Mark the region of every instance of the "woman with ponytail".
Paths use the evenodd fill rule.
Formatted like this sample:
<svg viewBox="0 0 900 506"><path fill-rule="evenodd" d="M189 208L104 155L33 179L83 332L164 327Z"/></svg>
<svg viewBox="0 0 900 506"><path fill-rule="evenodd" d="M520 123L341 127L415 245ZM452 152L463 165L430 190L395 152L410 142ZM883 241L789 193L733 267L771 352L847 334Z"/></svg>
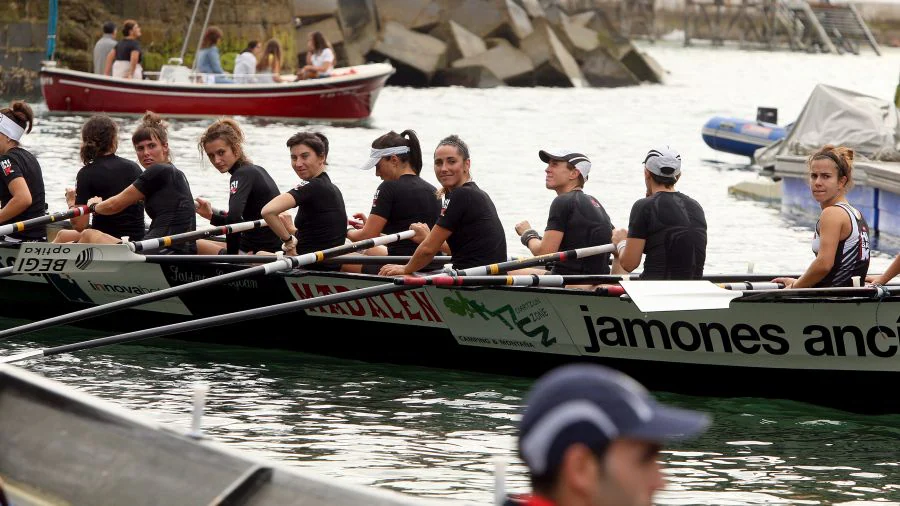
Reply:
<svg viewBox="0 0 900 506"><path fill-rule="evenodd" d="M232 119L220 119L209 126L199 141L199 148L219 172L230 174L230 190L227 212L215 212L209 201L198 196L196 212L215 226L261 219L261 209L280 193L275 182L265 169L252 163L246 155L243 148L244 138L243 132L236 121ZM260 228L241 233L228 235L225 247L220 242L201 240L197 242L199 254L225 254L254 253L260 251L277 251L280 247L282 241L268 228Z"/></svg>
<svg viewBox="0 0 900 506"><path fill-rule="evenodd" d="M81 132L82 139L80 153L84 166L77 172L75 188L66 188L65 197L69 208L79 205L85 205L90 197L99 196L105 199L112 197L125 189L142 174L142 169L134 162L117 156L118 128L115 122L106 115L94 115L83 126ZM142 202L138 202L128 207L120 213L108 216L96 215L90 224L90 229L116 237L127 237L131 240L142 240L145 234L144 215L144 207ZM70 221L74 230L61 230L54 239L55 243L81 242L82 232L89 227L90 216L73 217Z"/></svg>
<svg viewBox="0 0 900 506"><path fill-rule="evenodd" d="M41 167L34 155L20 146L23 135L31 132L34 120L32 109L24 101L13 101L8 107L0 109L0 181L0 225L38 217L46 214L45 193ZM0 238L13 242L43 240L45 236L44 228L36 228L21 232L17 232Z"/></svg>
<svg viewBox="0 0 900 506"><path fill-rule="evenodd" d="M193 199L188 181L185 175L171 163L166 123L154 112L147 112L131 138L139 161L145 169L136 180L121 192L107 199L97 196L90 198L88 203L95 215L114 215L143 200L147 214L152 220L144 239L153 239L195 230L196 226ZM81 242L104 243L120 243L120 239L89 228L83 232ZM158 250L162 254L196 254L196 246L193 241Z"/></svg>
<svg viewBox="0 0 900 506"><path fill-rule="evenodd" d="M870 252L868 226L861 213L848 203L845 195L853 185L852 174L854 153L852 149L826 145L808 158L807 164L812 195L823 209L816 226L812 249L817 256L799 279L789 278L777 278L772 281L783 283L788 288L831 287L852 286L852 277L859 277L860 281L865 277L869 266Z"/></svg>
<svg viewBox="0 0 900 506"><path fill-rule="evenodd" d="M385 265L378 273L383 276L412 274L427 266L439 251L450 251L454 269L463 269L488 264L507 261L507 252L505 234L496 209L490 197L472 181L469 149L465 142L456 135L451 135L440 141L434 153L434 169L436 177L442 186L438 193L443 199L438 220L430 230L422 223L413 224L410 228L416 231L415 241L420 243L406 265Z"/></svg>
<svg viewBox="0 0 900 506"><path fill-rule="evenodd" d="M376 237L380 234L394 234L408 229L414 223L426 223L430 229L434 225L440 212L440 201L436 196L436 188L420 177L423 162L419 140L413 130L406 130L399 134L391 130L371 143L370 159L360 168L367 171L375 167L375 175L383 180L374 194L370 216L357 212L353 216L361 223L347 233L347 238L354 242ZM411 240L404 240L368 250L367 255L412 255L418 245ZM345 265L343 271L378 273L378 266L371 266Z"/></svg>
<svg viewBox="0 0 900 506"><path fill-rule="evenodd" d="M286 144L289 149L292 168L302 181L288 193L282 193L266 204L261 213L271 229L283 242L281 249L289 256L322 250L345 244L347 229L347 217L342 193L332 182L325 171L329 149L328 139L322 133L299 132L288 139ZM296 206L297 211L293 224L283 222L280 214ZM315 265L316 270L339 270L340 266Z"/></svg>

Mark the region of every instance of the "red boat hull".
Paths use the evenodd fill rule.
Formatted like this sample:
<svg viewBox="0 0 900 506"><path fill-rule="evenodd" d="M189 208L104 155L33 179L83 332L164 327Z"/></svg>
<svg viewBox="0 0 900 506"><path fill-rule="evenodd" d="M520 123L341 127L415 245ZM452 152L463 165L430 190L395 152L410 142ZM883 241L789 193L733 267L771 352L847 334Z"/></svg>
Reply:
<svg viewBox="0 0 900 506"><path fill-rule="evenodd" d="M329 78L287 83L237 85L178 83L124 79L52 67L44 67L40 73L42 93L51 113L77 113L142 114L149 110L171 117L250 116L307 120L348 121L363 120L371 115L378 95L394 69L388 64L370 64L340 70L342 74Z"/></svg>

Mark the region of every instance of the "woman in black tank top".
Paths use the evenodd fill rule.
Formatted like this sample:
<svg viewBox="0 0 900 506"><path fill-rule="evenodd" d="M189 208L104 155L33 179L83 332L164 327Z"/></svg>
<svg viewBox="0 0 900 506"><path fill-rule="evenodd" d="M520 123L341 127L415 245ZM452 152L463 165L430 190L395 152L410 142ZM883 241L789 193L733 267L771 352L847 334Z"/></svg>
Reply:
<svg viewBox="0 0 900 506"><path fill-rule="evenodd" d="M32 109L24 101L13 101L9 107L0 109L0 224L7 224L38 217L46 214L44 187L41 167L34 155L20 146L20 142L23 136L31 131L34 120ZM22 232L18 232L0 238L15 241L39 241L44 239L44 228L34 228Z"/></svg>
<svg viewBox="0 0 900 506"><path fill-rule="evenodd" d="M434 225L440 211L440 202L436 195L436 188L419 176L423 165L420 143L414 131L406 130L399 134L393 131L381 136L372 143L370 157L360 169L369 170L375 167L375 174L383 180L374 194L370 215L356 213L352 216L360 221L347 234L348 239L354 242L376 237L382 233L391 234L405 231L414 223L425 223L430 227ZM365 251L366 255L392 255L407 256L412 254L418 245L410 240L403 240L384 246L379 246ZM372 265L343 265L344 272L364 272L377 275L380 266Z"/></svg>
<svg viewBox="0 0 900 506"><path fill-rule="evenodd" d="M818 223L813 246L816 257L800 278L779 277L772 281L784 284L785 288L803 288L827 286L852 286L852 277L858 277L861 283L869 266L869 249L868 228L861 216L853 216L857 211L850 206L845 195L853 185L852 174L854 153L852 149L826 145L808 158L807 164L812 195L822 208Z"/></svg>

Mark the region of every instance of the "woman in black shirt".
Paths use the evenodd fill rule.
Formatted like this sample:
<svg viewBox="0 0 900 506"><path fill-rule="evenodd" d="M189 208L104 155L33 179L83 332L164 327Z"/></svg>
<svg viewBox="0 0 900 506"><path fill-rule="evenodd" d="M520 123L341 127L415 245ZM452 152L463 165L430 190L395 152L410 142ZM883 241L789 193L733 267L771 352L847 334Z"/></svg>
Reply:
<svg viewBox="0 0 900 506"><path fill-rule="evenodd" d="M0 182L0 225L17 222L41 216L46 214L45 194L41 167L34 155L20 146L21 137L32 130L34 118L31 108L24 101L13 101L9 107L0 109ZM0 238L9 241L44 241L45 233L43 226L11 234Z"/></svg>
<svg viewBox="0 0 900 506"><path fill-rule="evenodd" d="M329 147L327 138L321 133L300 132L292 136L286 144L290 151L292 168L302 180L295 188L276 197L264 207L261 213L271 229L282 241L282 249L288 256L323 250L345 244L347 217L342 195L325 171ZM292 228L280 219L280 214L294 207L298 209ZM339 270L339 266L317 266L317 270Z"/></svg>
<svg viewBox="0 0 900 506"><path fill-rule="evenodd" d="M168 146L166 126L158 115L148 111L132 138L139 161L146 169L134 182L118 194L108 199L96 196L87 200L96 215L114 215L143 200L146 211L152 221L144 239L157 238L195 230L194 202L186 176L171 163ZM120 239L94 230L85 230L82 242L107 243L120 243ZM192 254L197 252L194 241L158 250L164 254Z"/></svg>
<svg viewBox="0 0 900 506"><path fill-rule="evenodd" d="M141 29L137 22L133 20L125 20L122 31L124 38L118 42L108 55L104 74L127 79L143 79L142 70L142 53L140 45L137 39L141 36Z"/></svg>
<svg viewBox="0 0 900 506"><path fill-rule="evenodd" d="M383 180L374 194L370 216L358 212L352 216L362 223L347 233L347 238L354 242L376 237L381 234L393 234L407 230L414 223L426 223L429 228L434 225L440 212L440 201L436 195L436 188L419 176L423 165L420 144L414 131L406 130L399 134L393 131L381 136L372 143L370 157L362 169L367 170L375 168L375 174ZM404 240L366 250L367 255L389 255L410 256L418 245L411 240ZM378 266L345 265L343 271L378 273Z"/></svg>
<svg viewBox="0 0 900 506"><path fill-rule="evenodd" d="M252 163L246 156L243 149L244 136L238 124L232 119L220 119L212 124L201 137L199 146L219 173L230 173L230 187L228 211L224 213L214 213L210 201L197 197L197 213L215 226L262 219L259 211L280 193L275 182L265 169ZM253 253L259 251L273 251L279 249L282 241L268 228L261 228L227 235L226 248L219 242L204 240L197 241L198 253L203 254L224 254Z"/></svg>
<svg viewBox="0 0 900 506"><path fill-rule="evenodd" d="M117 124L105 115L97 115L91 117L83 126L81 132L82 140L80 154L84 166L79 170L76 179L76 188L66 188L65 198L70 208L79 205L85 205L90 197L97 196L109 198L121 192L141 175L142 170L135 162L116 156L118 133ZM95 215L89 228L115 237L127 237L131 240L142 240L145 234L144 223L144 207L141 201L128 207L120 213L111 216ZM54 243L81 242L83 231L88 228L90 217L86 215L70 219L74 230L61 230L54 239Z"/></svg>
<svg viewBox="0 0 900 506"><path fill-rule="evenodd" d="M410 228L416 231L416 241L421 242L406 265L385 265L378 274L385 276L411 274L428 265L439 251L448 247L451 254L454 269L463 269L506 261L507 257L505 234L495 207L489 196L471 180L469 151L467 146L457 135L451 135L440 142L434 154L434 172L442 187L440 193L444 196L439 217L434 227L429 230L425 224L413 224Z"/></svg>

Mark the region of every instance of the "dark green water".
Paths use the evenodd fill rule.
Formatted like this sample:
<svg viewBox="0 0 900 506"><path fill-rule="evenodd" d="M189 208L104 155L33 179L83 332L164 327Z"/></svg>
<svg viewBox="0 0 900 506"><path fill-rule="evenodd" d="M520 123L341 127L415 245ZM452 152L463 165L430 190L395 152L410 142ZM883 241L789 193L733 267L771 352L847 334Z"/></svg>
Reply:
<svg viewBox="0 0 900 506"><path fill-rule="evenodd" d="M190 419L192 383L202 380L211 386L205 421L208 434L230 446L330 476L423 496L453 498L489 503L493 492L493 470L497 457L508 462L508 488L525 490L524 468L515 456L515 428L523 397L532 380L465 372L358 362L291 352L233 347L214 347L173 340L152 340L139 344L116 346L22 364L28 369L185 429ZM900 415L864 416L788 401L743 398L729 399L690 397L662 393L657 396L672 404L707 411L714 416L714 426L701 438L669 447L663 456L670 487L658 497L659 504L831 504L854 501L896 505L900 499ZM68 328L42 335L5 345L8 351L50 346L98 335ZM890 396L896 385L859 385L863 388L882 388Z"/></svg>

